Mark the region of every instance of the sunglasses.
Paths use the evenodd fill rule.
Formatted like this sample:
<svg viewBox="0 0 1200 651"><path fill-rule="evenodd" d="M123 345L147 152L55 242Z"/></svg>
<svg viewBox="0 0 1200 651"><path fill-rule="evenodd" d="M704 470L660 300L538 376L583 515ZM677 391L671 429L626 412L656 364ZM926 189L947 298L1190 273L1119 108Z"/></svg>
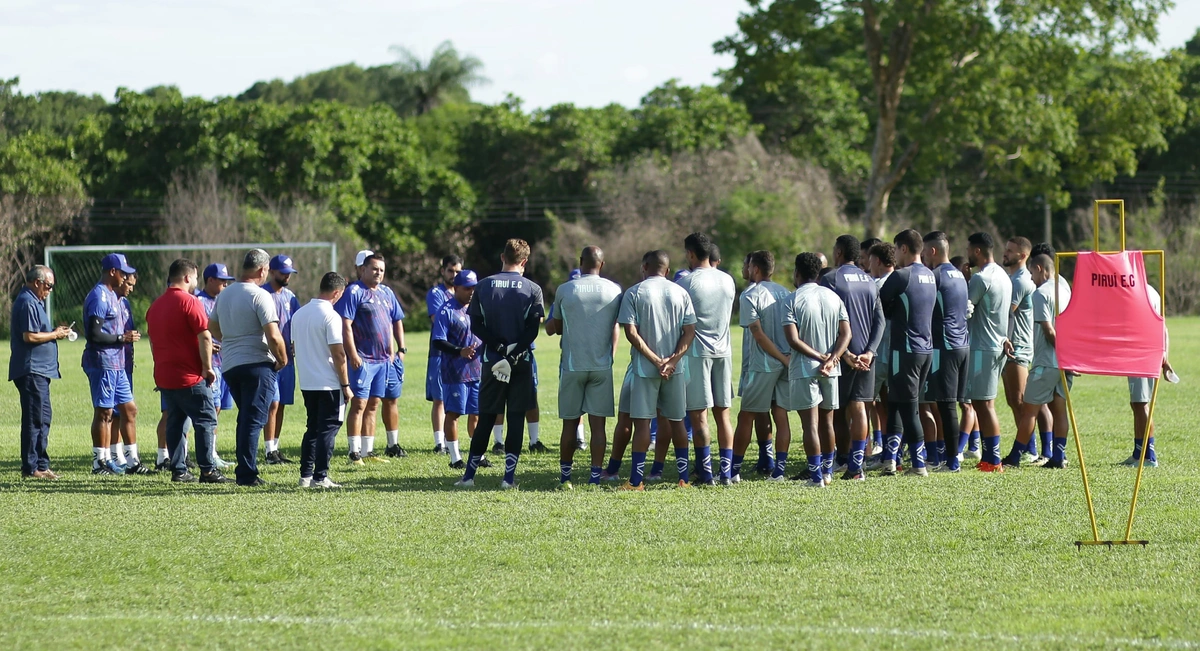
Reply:
<svg viewBox="0 0 1200 651"><path fill-rule="evenodd" d="M39 281L47 291L51 291L55 288L55 284L53 283L48 283L45 281Z"/></svg>

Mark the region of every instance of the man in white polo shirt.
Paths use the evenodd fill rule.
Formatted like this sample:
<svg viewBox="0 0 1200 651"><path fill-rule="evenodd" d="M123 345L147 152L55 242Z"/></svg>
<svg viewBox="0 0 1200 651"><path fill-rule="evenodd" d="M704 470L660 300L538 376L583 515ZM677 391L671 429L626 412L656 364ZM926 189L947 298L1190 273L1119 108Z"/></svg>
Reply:
<svg viewBox="0 0 1200 651"><path fill-rule="evenodd" d="M333 306L345 291L346 279L335 272L328 272L321 279L319 296L293 314L290 331L299 383L307 414L307 426L301 444L300 487L339 488L327 475L337 434L345 417L346 404L353 396L349 380L346 353L343 346L342 321Z"/></svg>

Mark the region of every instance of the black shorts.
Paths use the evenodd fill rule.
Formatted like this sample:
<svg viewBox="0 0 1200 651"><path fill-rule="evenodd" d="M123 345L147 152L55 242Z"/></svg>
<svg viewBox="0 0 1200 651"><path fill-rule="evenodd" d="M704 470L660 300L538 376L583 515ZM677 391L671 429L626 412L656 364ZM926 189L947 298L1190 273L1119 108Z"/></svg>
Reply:
<svg viewBox="0 0 1200 651"><path fill-rule="evenodd" d="M905 402L919 402L926 382L928 378L932 360L932 353L916 353L893 351L888 382L888 395L889 401Z"/></svg>
<svg viewBox="0 0 1200 651"><path fill-rule="evenodd" d="M838 383L839 387L839 403L841 407L846 407L849 402L873 402L875 394L875 365L874 360L869 370L865 371L856 370L842 360L841 365L841 376Z"/></svg>
<svg viewBox="0 0 1200 651"><path fill-rule="evenodd" d="M479 414L503 414L514 411L525 412L537 406L537 390L534 367L531 361L532 356L526 356L513 367L509 382L505 383L496 379L491 372L495 362L484 362L482 369L482 375L479 391Z"/></svg>
<svg viewBox="0 0 1200 651"><path fill-rule="evenodd" d="M935 350L925 395L926 402L952 402L961 403L967 399L967 394L969 375L968 371L969 349L963 349L954 350Z"/></svg>

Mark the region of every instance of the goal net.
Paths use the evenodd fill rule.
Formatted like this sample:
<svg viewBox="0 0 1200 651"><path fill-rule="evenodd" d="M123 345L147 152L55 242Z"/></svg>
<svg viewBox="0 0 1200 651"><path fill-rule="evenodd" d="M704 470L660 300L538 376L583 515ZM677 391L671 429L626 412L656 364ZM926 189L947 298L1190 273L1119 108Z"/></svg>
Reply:
<svg viewBox="0 0 1200 651"><path fill-rule="evenodd" d="M129 297L134 317L143 330L145 314L150 305L165 290L169 265L177 258L187 258L196 263L201 271L211 263L227 264L232 276L237 277L244 254L252 248L262 248L272 256L283 254L292 258L297 274L292 277L289 287L303 304L318 294L320 279L324 273L337 269L337 246L330 242L279 243L247 244L171 245L54 246L45 248L45 264L55 272L56 286L46 303L52 324L77 322L77 329L82 328L82 308L84 299L101 277L101 259L109 253L122 253L137 271L137 285Z"/></svg>

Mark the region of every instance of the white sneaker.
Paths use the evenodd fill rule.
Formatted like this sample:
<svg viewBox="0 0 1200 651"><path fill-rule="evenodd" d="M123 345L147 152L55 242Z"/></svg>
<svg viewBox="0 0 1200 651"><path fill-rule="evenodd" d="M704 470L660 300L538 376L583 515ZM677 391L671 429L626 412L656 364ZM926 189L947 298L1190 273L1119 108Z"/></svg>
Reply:
<svg viewBox="0 0 1200 651"><path fill-rule="evenodd" d="M916 476L927 477L929 474L927 467L910 467L905 470L904 474L910 476Z"/></svg>
<svg viewBox="0 0 1200 651"><path fill-rule="evenodd" d="M517 483L511 483L511 484L506 481L502 481L499 488L502 490L513 490L517 489Z"/></svg>
<svg viewBox="0 0 1200 651"><path fill-rule="evenodd" d="M819 482L809 481L804 481L800 483L802 483L804 487L816 489L822 489L826 487L826 483L823 481Z"/></svg>
<svg viewBox="0 0 1200 651"><path fill-rule="evenodd" d="M234 467L235 464L226 461L214 455L212 459L213 464L217 469L222 470L226 470Z"/></svg>
<svg viewBox="0 0 1200 651"><path fill-rule="evenodd" d="M864 463L863 470L866 471L874 471L883 468L883 462L879 454L871 457Z"/></svg>
<svg viewBox="0 0 1200 651"><path fill-rule="evenodd" d="M1034 465L1039 457L1030 453L1026 451L1021 453L1020 459L1020 463L1026 465Z"/></svg>
<svg viewBox="0 0 1200 651"><path fill-rule="evenodd" d="M312 477L300 477L298 485L299 488L311 488L313 484L313 480Z"/></svg>
<svg viewBox="0 0 1200 651"><path fill-rule="evenodd" d="M311 484L313 488L317 488L334 489L341 488L341 485L334 482L328 477L326 477L320 481L315 481Z"/></svg>
<svg viewBox="0 0 1200 651"><path fill-rule="evenodd" d="M773 482L782 482L786 481L786 477L782 476L783 475L777 476L772 475L767 478L766 481Z"/></svg>
<svg viewBox="0 0 1200 651"><path fill-rule="evenodd" d="M881 445L873 445L870 450L870 456L877 456L882 454L883 448Z"/></svg>
<svg viewBox="0 0 1200 651"><path fill-rule="evenodd" d="M971 450L969 449L964 452L963 457L967 459L973 459L978 460L982 459L982 454L981 449Z"/></svg>
<svg viewBox="0 0 1200 651"><path fill-rule="evenodd" d="M741 479L740 474L736 474L738 475L733 475L731 478L731 483L734 484L740 484L742 480Z"/></svg>
<svg viewBox="0 0 1200 651"><path fill-rule="evenodd" d="M887 460L882 462L881 469L883 475L896 475L896 460Z"/></svg>
<svg viewBox="0 0 1200 651"><path fill-rule="evenodd" d="M941 464L934 468L932 472L939 473L956 473L961 471L958 469L952 469L946 464Z"/></svg>
<svg viewBox="0 0 1200 651"><path fill-rule="evenodd" d="M474 488L475 484L474 479L460 479L454 483L453 486L459 488Z"/></svg>
<svg viewBox="0 0 1200 651"><path fill-rule="evenodd" d="M823 475L822 482L826 487L832 483L832 475Z"/></svg>
<svg viewBox="0 0 1200 651"><path fill-rule="evenodd" d="M848 468L848 463L837 464L833 469L833 473L838 474L843 474Z"/></svg>

